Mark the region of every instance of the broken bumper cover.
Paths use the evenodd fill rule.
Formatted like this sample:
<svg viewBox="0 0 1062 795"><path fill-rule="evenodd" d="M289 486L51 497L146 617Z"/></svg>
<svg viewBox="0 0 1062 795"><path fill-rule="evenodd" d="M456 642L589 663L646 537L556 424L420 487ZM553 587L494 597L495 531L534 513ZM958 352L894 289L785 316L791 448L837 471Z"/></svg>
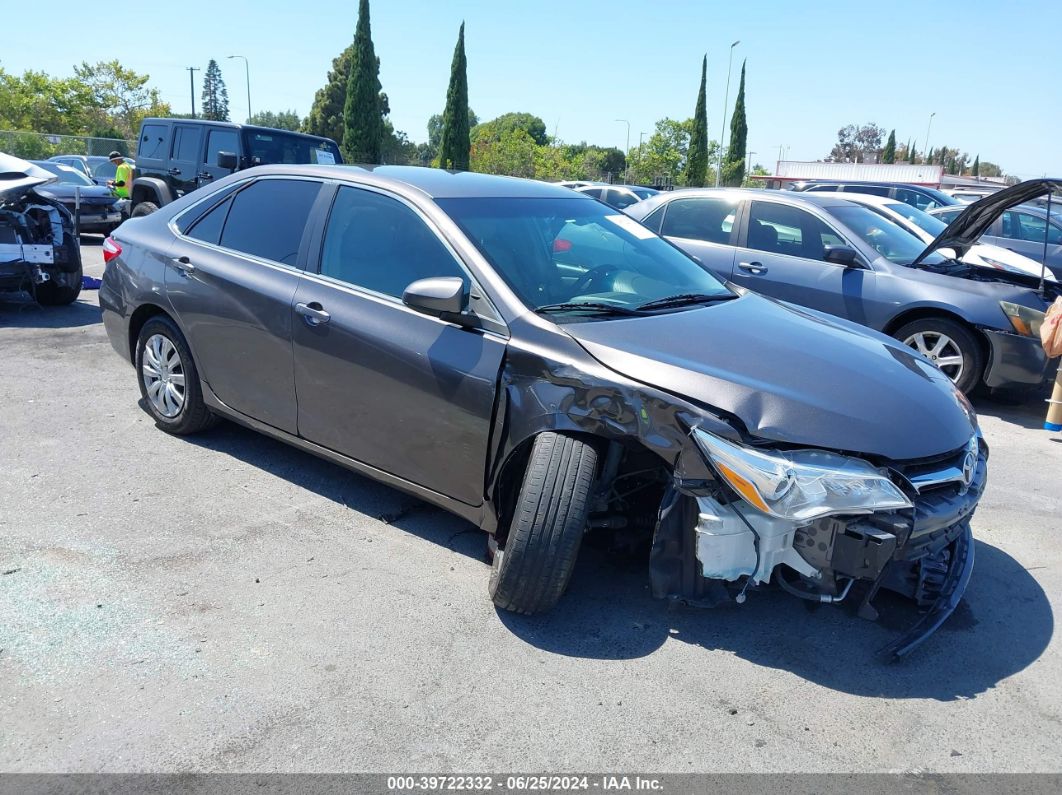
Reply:
<svg viewBox="0 0 1062 795"><path fill-rule="evenodd" d="M741 602L748 587L777 579L786 591L815 602L841 602L855 581L868 585L859 614L872 618L878 615L869 603L882 587L917 601L925 612L909 630L882 651L895 659L910 654L955 611L969 582L974 558L970 521L987 480L987 448L981 443L971 470L958 481L947 480L955 470L939 464L935 479L912 467L908 474L925 492L913 494L913 509L844 517L829 517L801 526L757 512L741 500L722 504L708 495L684 493L675 485L665 500L654 541L650 567L653 595L708 607L733 600L738 585L737 602ZM800 588L789 581L794 573L800 575ZM791 571L787 578L781 564Z"/></svg>
<svg viewBox="0 0 1062 795"><path fill-rule="evenodd" d="M987 387L994 388L1037 387L1053 375L1039 338L1022 336L1012 333L988 329L982 329L989 341L990 354L984 380Z"/></svg>

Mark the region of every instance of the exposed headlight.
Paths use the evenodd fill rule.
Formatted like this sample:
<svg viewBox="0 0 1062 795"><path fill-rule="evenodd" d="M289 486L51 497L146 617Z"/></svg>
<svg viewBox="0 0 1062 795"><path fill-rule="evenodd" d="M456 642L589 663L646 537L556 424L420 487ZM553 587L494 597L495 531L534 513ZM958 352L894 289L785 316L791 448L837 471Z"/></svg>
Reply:
<svg viewBox="0 0 1062 795"><path fill-rule="evenodd" d="M1025 273L1022 270L1013 266L986 256L982 254L978 255L980 260L990 267L999 270L1017 273Z"/></svg>
<svg viewBox="0 0 1062 795"><path fill-rule="evenodd" d="M1045 318L1045 313L1022 305L1001 301L1000 305L1003 311L1007 316L1016 333L1024 336L1039 337L1041 326Z"/></svg>
<svg viewBox="0 0 1062 795"><path fill-rule="evenodd" d="M693 437L720 475L737 493L758 510L778 517L804 522L832 514L847 513L868 513L878 510L909 508L913 504L885 474L866 461L828 452L811 450L764 452L730 442L700 429L694 429Z"/></svg>

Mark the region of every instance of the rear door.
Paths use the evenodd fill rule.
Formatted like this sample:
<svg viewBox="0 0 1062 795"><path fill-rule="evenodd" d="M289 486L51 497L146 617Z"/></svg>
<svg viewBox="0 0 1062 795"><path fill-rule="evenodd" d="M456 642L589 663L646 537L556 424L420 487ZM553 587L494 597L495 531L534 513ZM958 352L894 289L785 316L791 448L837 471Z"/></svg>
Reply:
<svg viewBox="0 0 1062 795"><path fill-rule="evenodd" d="M200 125L178 123L174 125L170 145L169 159L165 173L167 181L174 193L174 199L196 189L200 185L198 176L202 155L204 127Z"/></svg>
<svg viewBox="0 0 1062 795"><path fill-rule="evenodd" d="M734 263L739 201L723 196L678 198L666 204L659 228L660 233L689 254L699 259L701 264L724 279L730 279ZM658 229L651 222L649 228Z"/></svg>
<svg viewBox="0 0 1062 795"><path fill-rule="evenodd" d="M165 281L167 293L188 340L204 380L222 402L241 413L289 433L298 431L292 357L292 302L298 282L299 266L305 259L304 230L322 183L315 180L264 178L228 195L204 214L183 216L177 222L182 231L172 250Z"/></svg>
<svg viewBox="0 0 1062 795"><path fill-rule="evenodd" d="M1043 217L1016 209L1004 211L1001 220L1000 237L992 242L1028 257L1038 263L1043 262L1044 256L1045 232L1047 236L1047 263L1049 267L1057 267L1062 264L1062 229L1053 223L1049 225ZM982 240L989 241L983 236Z"/></svg>
<svg viewBox="0 0 1062 795"><path fill-rule="evenodd" d="M787 204L756 200L751 201L733 273L733 281L763 294L860 322L867 321L863 301L873 292L875 275L872 270L847 267L824 261L825 245L850 245L841 233L813 213Z"/></svg>
<svg viewBox="0 0 1062 795"><path fill-rule="evenodd" d="M320 246L319 273L302 275L295 299L294 348L299 433L308 440L472 506L482 503L490 426L506 339L501 333L462 327L415 311L401 303L402 291L416 279L439 276L460 276L477 295L470 275L434 226L405 200L375 189L341 185L336 192Z"/></svg>

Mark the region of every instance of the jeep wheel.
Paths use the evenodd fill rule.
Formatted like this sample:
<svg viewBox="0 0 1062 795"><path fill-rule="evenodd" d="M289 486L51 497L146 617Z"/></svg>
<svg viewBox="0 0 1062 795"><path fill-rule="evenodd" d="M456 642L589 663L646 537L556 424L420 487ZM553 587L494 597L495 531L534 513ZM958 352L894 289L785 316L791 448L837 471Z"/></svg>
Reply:
<svg viewBox="0 0 1062 795"><path fill-rule="evenodd" d="M214 425L217 419L204 402L197 370L186 341L176 325L167 317L154 317L144 324L139 336L136 349L136 368L141 393L147 409L159 428L173 434L186 435L198 432Z"/></svg>
<svg viewBox="0 0 1062 795"><path fill-rule="evenodd" d="M489 587L491 598L498 607L519 613L532 614L550 609L561 597L572 574L586 525L592 484L597 464L597 453L591 446L573 437L547 431L536 437L505 544L495 552Z"/></svg>
<svg viewBox="0 0 1062 795"><path fill-rule="evenodd" d="M972 331L957 322L944 318L923 318L906 324L894 333L894 337L923 355L939 367L956 385L964 394L968 394L980 384L984 366L983 357L980 346Z"/></svg>
<svg viewBox="0 0 1062 795"><path fill-rule="evenodd" d="M152 202L144 201L137 204L132 211L130 217L140 217L148 215L158 211L159 206Z"/></svg>

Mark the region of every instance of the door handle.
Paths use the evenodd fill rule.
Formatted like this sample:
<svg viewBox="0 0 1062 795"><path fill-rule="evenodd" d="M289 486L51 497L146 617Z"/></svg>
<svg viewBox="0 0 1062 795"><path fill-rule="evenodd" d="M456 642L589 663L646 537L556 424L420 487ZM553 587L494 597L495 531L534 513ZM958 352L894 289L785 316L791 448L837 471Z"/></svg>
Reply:
<svg viewBox="0 0 1062 795"><path fill-rule="evenodd" d="M214 174L204 172L205 173L200 173L196 176L201 180L211 180L214 178Z"/></svg>
<svg viewBox="0 0 1062 795"><path fill-rule="evenodd" d="M170 260L171 264L178 270L187 275L196 272L196 266L191 262L187 256L181 256Z"/></svg>
<svg viewBox="0 0 1062 795"><path fill-rule="evenodd" d="M297 303L295 306L295 312L303 317L307 325L312 326L317 326L329 323L331 315L322 308L321 304L315 302L310 303Z"/></svg>
<svg viewBox="0 0 1062 795"><path fill-rule="evenodd" d="M769 270L759 262L739 262L737 267L754 275L760 275L765 273Z"/></svg>
<svg viewBox="0 0 1062 795"><path fill-rule="evenodd" d="M178 176L182 174L181 169L177 168L173 168L169 169L168 174L172 176Z"/></svg>

